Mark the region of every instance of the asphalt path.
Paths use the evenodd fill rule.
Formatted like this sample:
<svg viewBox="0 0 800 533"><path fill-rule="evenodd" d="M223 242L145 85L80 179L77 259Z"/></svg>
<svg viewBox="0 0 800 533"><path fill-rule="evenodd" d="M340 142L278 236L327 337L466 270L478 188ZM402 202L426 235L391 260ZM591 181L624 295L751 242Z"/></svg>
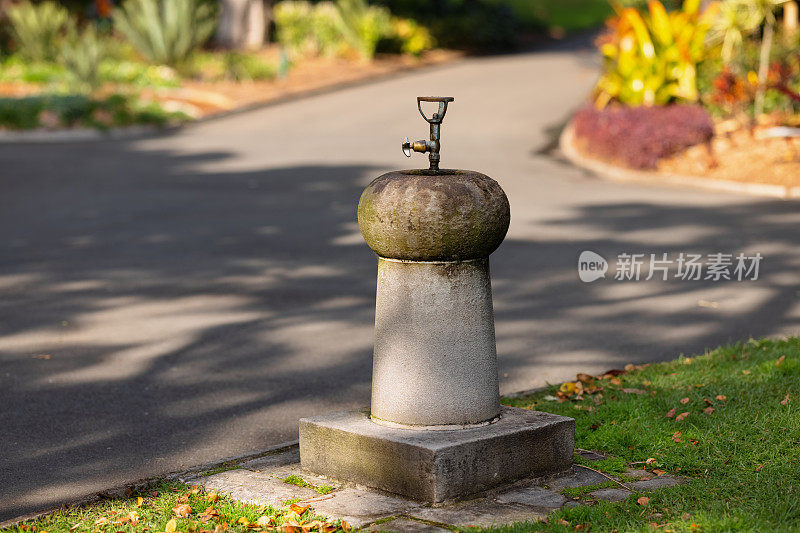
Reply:
<svg viewBox="0 0 800 533"><path fill-rule="evenodd" d="M573 41L523 54L477 58L194 125L172 135L127 141L0 146L0 491L0 520L142 478L261 449L296 438L299 417L365 405L369 398L376 259L358 234L355 210L362 187L385 170L427 164L424 155L407 161L400 152L401 137L426 138L427 127L415 110L416 95L454 95L443 129L442 166L479 170L499 180L511 200L512 220L507 240L491 258L502 392L523 390L588 372L700 352L731 341L796 332L800 318L800 211L798 203L689 189L608 183L566 163L550 151L555 135L573 110L581 105L596 76L596 54L583 42ZM763 254L757 281L614 280L613 262L620 253L677 254ZM577 258L584 249L599 253L613 263L605 279L583 284L577 276Z"/></svg>

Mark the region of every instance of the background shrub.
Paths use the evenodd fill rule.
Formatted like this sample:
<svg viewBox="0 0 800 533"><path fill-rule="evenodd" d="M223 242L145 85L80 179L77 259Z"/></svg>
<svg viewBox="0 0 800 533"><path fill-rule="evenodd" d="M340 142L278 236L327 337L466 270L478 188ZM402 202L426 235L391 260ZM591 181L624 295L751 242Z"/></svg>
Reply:
<svg viewBox="0 0 800 533"><path fill-rule="evenodd" d="M677 153L691 146L712 140L714 129L710 115L701 106L679 104L662 107L626 107L616 106L603 109L587 108L580 110L576 115L574 121L576 141L583 150L591 155L636 169L655 169L660 159Z"/></svg>
<svg viewBox="0 0 800 533"><path fill-rule="evenodd" d="M278 40L291 55L298 56L319 54L328 56L354 53L364 60L368 60L374 57L379 41L392 35L393 27L390 13L386 8L379 6L369 6L365 0L336 0L335 3L324 1L314 5L306 1L285 1L275 5L274 12Z"/></svg>
<svg viewBox="0 0 800 533"><path fill-rule="evenodd" d="M204 44L216 30L217 14L209 3L198 0L126 0L122 6L114 10L114 26L121 33L151 62L179 67L184 65L195 50Z"/></svg>
<svg viewBox="0 0 800 533"><path fill-rule="evenodd" d="M519 24L511 2L491 0L375 0L374 3L383 5L389 8L393 14L414 20L428 28L439 45L444 47L481 52L489 52L506 50L515 47ZM532 4L526 4L531 0L518 0L524 4L522 8L526 11L533 9Z"/></svg>
<svg viewBox="0 0 800 533"><path fill-rule="evenodd" d="M26 0L11 7L7 14L11 25L13 38L16 42L18 51L25 59L36 62L49 61L55 60L58 55L58 42L70 23L70 15L68 10L52 1L46 1L35 5Z"/></svg>
<svg viewBox="0 0 800 533"><path fill-rule="evenodd" d="M72 31L60 48L59 61L65 68L68 74L68 86L72 92L89 94L101 85L100 65L106 54L104 41L98 34L94 25L90 24L82 32Z"/></svg>

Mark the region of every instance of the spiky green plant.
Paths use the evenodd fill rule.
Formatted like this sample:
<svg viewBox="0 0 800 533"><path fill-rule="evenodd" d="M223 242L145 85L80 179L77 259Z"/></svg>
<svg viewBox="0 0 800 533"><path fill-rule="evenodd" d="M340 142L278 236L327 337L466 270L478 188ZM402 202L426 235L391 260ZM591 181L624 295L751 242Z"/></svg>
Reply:
<svg viewBox="0 0 800 533"><path fill-rule="evenodd" d="M196 0L128 0L114 12L114 26L121 33L151 62L173 66L180 66L186 63L194 51L210 38L216 28L217 14L210 4Z"/></svg>
<svg viewBox="0 0 800 533"><path fill-rule="evenodd" d="M52 0L34 4L26 0L9 8L7 13L20 54L29 61L52 61L57 57L58 49L58 40L63 34L70 22L69 11Z"/></svg>
<svg viewBox="0 0 800 533"><path fill-rule="evenodd" d="M83 94L88 94L95 90L101 84L100 65L106 55L105 42L98 34L95 26L89 25L81 32L72 29L60 48L59 61L65 68L69 74L69 84L71 91Z"/></svg>

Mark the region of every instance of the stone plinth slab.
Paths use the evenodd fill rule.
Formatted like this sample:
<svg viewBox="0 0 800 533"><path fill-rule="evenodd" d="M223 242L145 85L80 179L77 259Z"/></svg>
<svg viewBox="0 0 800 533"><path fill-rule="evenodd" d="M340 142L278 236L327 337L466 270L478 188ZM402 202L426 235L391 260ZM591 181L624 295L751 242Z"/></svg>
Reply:
<svg viewBox="0 0 800 533"><path fill-rule="evenodd" d="M297 498L308 499L320 496L317 492L309 488L288 484L270 474L253 472L245 469L234 469L202 478L199 482L207 491L214 491L226 494L237 500L262 505L268 505L275 508L282 508L286 501Z"/></svg>
<svg viewBox="0 0 800 533"><path fill-rule="evenodd" d="M408 497L418 501L437 503L462 497L523 478L547 475L565 471L571 467L574 445L574 419L519 408L503 407L500 419L492 424L475 428L441 431L392 428L376 424L370 420L367 410L339 412L300 420L300 448L301 462L304 469L336 479L353 482Z"/></svg>

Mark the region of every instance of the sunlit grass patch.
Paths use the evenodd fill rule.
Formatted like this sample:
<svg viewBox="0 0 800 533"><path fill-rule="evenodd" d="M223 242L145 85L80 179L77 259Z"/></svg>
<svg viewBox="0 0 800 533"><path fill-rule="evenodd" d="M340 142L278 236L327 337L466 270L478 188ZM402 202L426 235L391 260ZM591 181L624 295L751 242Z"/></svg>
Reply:
<svg viewBox="0 0 800 533"><path fill-rule="evenodd" d="M627 372L598 379L586 376L579 386L553 386L538 394L504 403L573 417L576 421L576 447L604 452L619 459L583 463L597 469L620 466L613 460L681 476L688 481L684 484L651 492L645 506L637 502L637 495L617 504L604 502L568 508L550 514L547 523L516 524L497 531L574 531L577 525L585 531L652 531L655 526L661 531L800 531L800 396L800 339L794 338L781 341L761 340L719 348L700 357L681 357L671 362L640 367L629 366Z"/></svg>

